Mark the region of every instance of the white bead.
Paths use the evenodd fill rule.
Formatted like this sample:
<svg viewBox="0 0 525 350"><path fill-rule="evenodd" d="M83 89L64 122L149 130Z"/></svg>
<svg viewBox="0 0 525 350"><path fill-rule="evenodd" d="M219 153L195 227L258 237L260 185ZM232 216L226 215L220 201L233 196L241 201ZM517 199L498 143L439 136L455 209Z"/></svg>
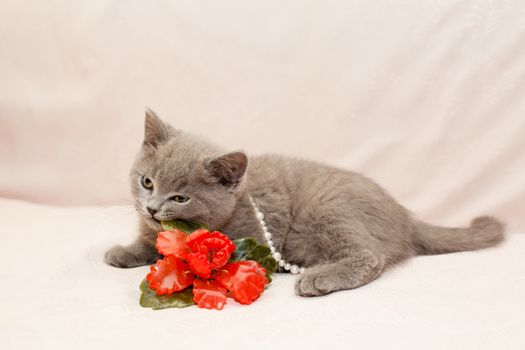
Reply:
<svg viewBox="0 0 525 350"><path fill-rule="evenodd" d="M266 240L272 254L273 258L277 261L279 266L284 268L285 270L289 271L293 274L304 273L305 269L294 264L287 263L273 245L273 241L271 240L272 234L268 230L265 222L264 221L264 215L258 208L254 200L250 196L250 200L254 209L257 218L263 230L263 234Z"/></svg>

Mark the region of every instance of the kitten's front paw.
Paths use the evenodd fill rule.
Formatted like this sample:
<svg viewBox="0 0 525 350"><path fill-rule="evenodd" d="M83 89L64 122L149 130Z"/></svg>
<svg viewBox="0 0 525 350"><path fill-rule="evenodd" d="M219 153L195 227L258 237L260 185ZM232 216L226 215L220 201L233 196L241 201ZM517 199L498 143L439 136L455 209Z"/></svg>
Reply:
<svg viewBox="0 0 525 350"><path fill-rule="evenodd" d="M112 248L105 253L105 262L110 265L121 268L128 268L146 265L152 264L157 260L158 256L143 256L143 254L137 254L123 246L117 245Z"/></svg>
<svg viewBox="0 0 525 350"><path fill-rule="evenodd" d="M318 296L325 295L335 290L332 285L331 280L331 276L325 272L316 272L307 270L306 272L300 275L295 284L295 293L300 296L307 297Z"/></svg>

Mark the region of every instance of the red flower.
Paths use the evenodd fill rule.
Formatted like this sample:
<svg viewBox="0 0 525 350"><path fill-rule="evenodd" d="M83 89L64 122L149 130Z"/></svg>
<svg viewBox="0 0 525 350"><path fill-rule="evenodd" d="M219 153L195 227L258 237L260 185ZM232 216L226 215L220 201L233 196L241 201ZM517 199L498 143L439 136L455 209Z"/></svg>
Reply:
<svg viewBox="0 0 525 350"><path fill-rule="evenodd" d="M169 294L186 289L193 284L194 301L200 308L217 309L222 309L228 300L226 294L229 290L232 297L241 304L250 304L261 295L268 281L265 275L266 271L260 264L254 261L241 261L227 264L235 248L234 243L224 234L201 229L196 231L189 235L179 230L163 231L158 234L156 245L159 252L166 257L150 267L150 272L146 277L150 287L155 290L158 295Z"/></svg>
<svg viewBox="0 0 525 350"><path fill-rule="evenodd" d="M157 249L162 255L167 256L172 255L180 259L184 260L189 252L189 249L185 243L188 235L182 231L178 230L167 231L159 232L157 237L156 244Z"/></svg>
<svg viewBox="0 0 525 350"><path fill-rule="evenodd" d="M235 300L242 304L250 304L261 295L268 281L265 275L266 271L260 264L254 261L239 261L227 265L219 271L217 273L213 278L230 291Z"/></svg>
<svg viewBox="0 0 525 350"><path fill-rule="evenodd" d="M226 289L214 280L204 280L198 279L194 281L193 293L194 295L194 301L198 307L202 308L215 309L221 310L227 302L227 298L225 294L227 291Z"/></svg>
<svg viewBox="0 0 525 350"><path fill-rule="evenodd" d="M171 294L178 291L182 291L193 283L195 278L191 272L188 265L181 260L173 256L168 256L163 259L158 260L156 264L150 267L150 273L146 276L146 280L148 281L151 288L155 290L158 295Z"/></svg>
<svg viewBox="0 0 525 350"><path fill-rule="evenodd" d="M186 244L191 251L186 258L193 272L198 276L202 278L210 278L212 271L225 265L236 248L234 244L227 236L217 231L211 232L204 230L197 230L188 236L186 240Z"/></svg>

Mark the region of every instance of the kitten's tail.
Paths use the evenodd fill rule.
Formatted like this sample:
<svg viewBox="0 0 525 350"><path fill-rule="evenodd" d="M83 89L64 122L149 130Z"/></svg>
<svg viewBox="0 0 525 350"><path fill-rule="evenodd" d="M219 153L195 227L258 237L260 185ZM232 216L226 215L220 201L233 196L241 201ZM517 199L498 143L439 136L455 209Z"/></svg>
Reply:
<svg viewBox="0 0 525 350"><path fill-rule="evenodd" d="M438 254L481 249L493 246L503 241L505 232L505 227L503 223L494 217L488 216L481 216L472 220L469 228L452 228L436 226L421 222L416 223L417 232L413 243L418 254Z"/></svg>

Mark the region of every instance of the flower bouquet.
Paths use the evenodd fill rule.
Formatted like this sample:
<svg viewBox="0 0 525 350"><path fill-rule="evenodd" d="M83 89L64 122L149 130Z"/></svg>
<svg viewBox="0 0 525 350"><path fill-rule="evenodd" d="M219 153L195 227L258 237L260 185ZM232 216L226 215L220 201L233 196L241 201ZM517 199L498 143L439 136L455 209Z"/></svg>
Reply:
<svg viewBox="0 0 525 350"><path fill-rule="evenodd" d="M150 271L139 287L142 293L139 305L157 310L172 307L182 308L196 304L200 308L222 310L229 296L241 304L250 304L258 298L271 281L271 275L277 270L277 263L272 256L270 248L266 245L258 244L254 238L243 238L232 241L225 235L217 231L212 232L197 224L177 220L162 223L164 231L158 233L156 247L164 257L150 267Z"/></svg>

